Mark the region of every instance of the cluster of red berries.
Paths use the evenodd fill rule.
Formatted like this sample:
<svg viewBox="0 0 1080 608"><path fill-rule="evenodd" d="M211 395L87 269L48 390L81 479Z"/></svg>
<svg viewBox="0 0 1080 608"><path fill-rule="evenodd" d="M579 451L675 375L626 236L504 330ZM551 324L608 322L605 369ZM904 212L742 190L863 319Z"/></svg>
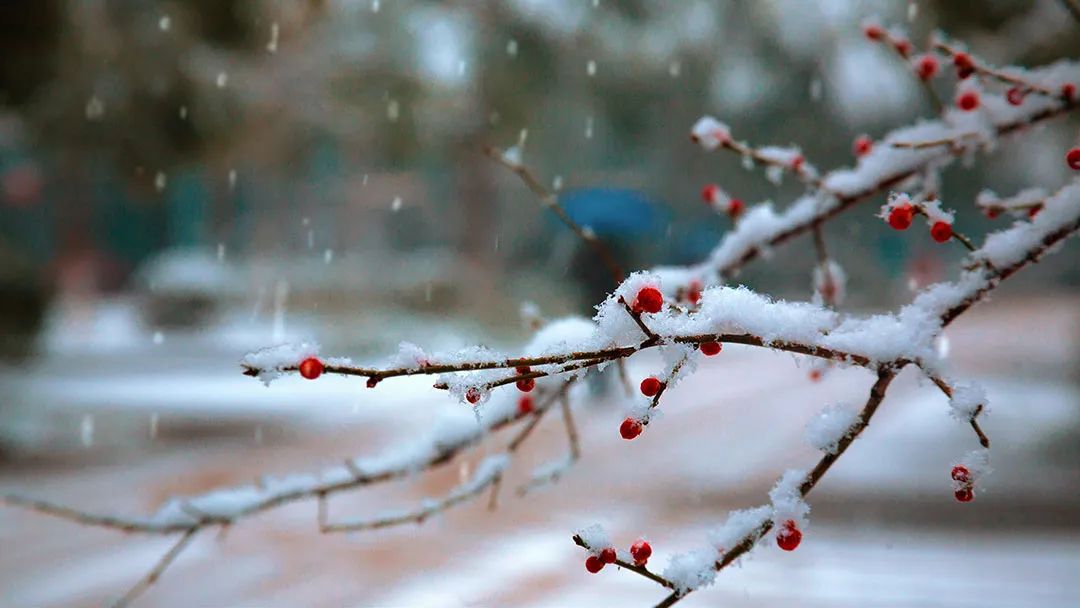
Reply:
<svg viewBox="0 0 1080 608"><path fill-rule="evenodd" d="M964 52L958 52L953 55L953 63L956 68L958 78L962 80L967 78L973 74L976 70L975 62L970 55Z"/></svg>
<svg viewBox="0 0 1080 608"><path fill-rule="evenodd" d="M954 495L957 501L962 502L969 502L973 500L974 496L973 490L974 486L974 480L968 468L962 465L957 465L952 468L951 476L954 481Z"/></svg>
<svg viewBox="0 0 1080 608"><path fill-rule="evenodd" d="M890 210L887 221L892 228L899 231L907 230L912 223L916 209L911 204L902 204L894 207ZM930 232L931 236L936 242L943 243L952 238L953 232L951 223L943 220L937 220L931 225Z"/></svg>
<svg viewBox="0 0 1080 608"><path fill-rule="evenodd" d="M587 571L594 574L599 572L607 564L615 563L617 558L616 550L612 547L608 547L603 549L597 554L590 555L586 560L585 564ZM629 550L634 561L634 565L640 567L645 566L652 553L651 545L643 539L639 539L632 544Z"/></svg>
<svg viewBox="0 0 1080 608"><path fill-rule="evenodd" d="M702 188L701 196L704 202L710 205L715 205L720 199L720 189L718 185L714 184L708 184ZM738 217L745 210L745 205L742 200L736 198L732 198L728 200L725 211L733 219ZM802 163L801 156L796 157L797 164L793 163L793 168L797 170Z"/></svg>
<svg viewBox="0 0 1080 608"><path fill-rule="evenodd" d="M302 377L306 379L313 380L321 376L325 369L324 365L318 358L310 357L303 360L299 365L299 371Z"/></svg>
<svg viewBox="0 0 1080 608"><path fill-rule="evenodd" d="M647 286L640 289L637 294L631 307L634 312L639 314L643 312L654 313L658 313L662 309L664 300L663 294L655 287L651 286Z"/></svg>
<svg viewBox="0 0 1080 608"><path fill-rule="evenodd" d="M1080 171L1080 147L1074 147L1067 152L1065 157L1068 165L1072 170Z"/></svg>
<svg viewBox="0 0 1080 608"><path fill-rule="evenodd" d="M898 54L905 58L909 57L913 49L912 44L908 39L901 37L894 37L889 35L881 26L874 24L869 24L863 27L863 33L869 40L876 41L886 40L891 43Z"/></svg>
<svg viewBox="0 0 1080 608"><path fill-rule="evenodd" d="M796 549L801 542L802 537L802 533L798 528L797 524L793 519L785 521L776 535L776 541L778 546L785 551L792 551Z"/></svg>

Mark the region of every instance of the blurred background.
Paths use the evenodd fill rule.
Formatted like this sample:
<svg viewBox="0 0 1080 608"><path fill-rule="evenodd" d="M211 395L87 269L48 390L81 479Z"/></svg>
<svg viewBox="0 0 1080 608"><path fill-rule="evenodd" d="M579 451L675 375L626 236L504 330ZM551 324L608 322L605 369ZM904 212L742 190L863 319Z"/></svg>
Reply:
<svg viewBox="0 0 1080 608"><path fill-rule="evenodd" d="M510 173L482 155L483 146L524 144L525 160L575 219L594 228L627 269L701 261L731 225L700 202L700 187L714 181L739 199L785 205L802 192L795 183L772 184L731 155L704 153L687 140L688 127L702 114L714 114L753 144L798 144L819 169L853 164L851 141L934 115L931 101L896 55L863 39L859 25L870 14L907 29L918 46L940 28L991 62L1032 66L1080 55L1080 24L1059 0L828 1L612 0L10 0L0 8L0 486L106 511L144 512L169 495L246 482L255 474L308 470L403 440L451 402L420 381L365 392L350 380L282 381L269 390L239 374L238 359L249 350L286 341L316 339L327 351L378 363L404 339L434 350L482 343L511 350L529 335L518 311L530 301L546 316L586 315L610 287L604 267ZM341 539L319 536L304 504L238 526L224 541L201 539L141 605L569 605L653 602L656 588L610 572L587 578L568 533L603 514L618 539L649 533L660 565L728 509L756 505L781 470L811 461L800 437L805 420L828 401L860 398L870 381L859 371L832 372L816 384L790 358L732 348L671 396L670 430L641 438L633 453L614 435L621 393L603 386L584 407L585 459L562 485L520 501L509 495L494 515L473 504L426 526ZM948 495L947 466L974 445L969 432L948 420L943 399L905 373L892 405L815 497L816 527L796 555L766 552L692 600L706 606L725 599L749 606L1037 606L1072 598L1065 585L1080 566L1080 260L1074 244L1017 277L948 334L957 372L989 388L998 472L992 491L961 509ZM0 604L20 606L100 605L135 582L164 548L159 539L130 538L4 509L0 520ZM848 311L884 311L909 301L914 288L954 275L962 252L936 245L921 230L898 235L870 215L872 204L827 226L826 241L849 277ZM1055 190L1070 177L1060 155L1079 140L1080 122L1074 115L1008 141L992 154L947 170L941 193L967 234L980 235L993 226L970 203L984 187L1006 195L1033 185ZM814 256L808 238L748 267L738 280L777 297L808 300ZM345 502L359 510L389 508L446 490L458 477L453 468L399 488L369 490ZM536 463L564 449L554 423L536 441ZM655 362L643 356L630 372L645 375Z"/></svg>

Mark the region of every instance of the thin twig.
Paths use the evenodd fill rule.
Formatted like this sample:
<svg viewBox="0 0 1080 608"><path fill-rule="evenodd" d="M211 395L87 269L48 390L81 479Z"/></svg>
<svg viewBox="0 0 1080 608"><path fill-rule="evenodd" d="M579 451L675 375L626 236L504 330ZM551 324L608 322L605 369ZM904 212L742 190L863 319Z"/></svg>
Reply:
<svg viewBox="0 0 1080 608"><path fill-rule="evenodd" d="M153 569L146 575L122 597L113 604L113 608L125 608L149 587L153 585L186 547L198 532L198 528L192 528L183 533L176 543L161 557Z"/></svg>

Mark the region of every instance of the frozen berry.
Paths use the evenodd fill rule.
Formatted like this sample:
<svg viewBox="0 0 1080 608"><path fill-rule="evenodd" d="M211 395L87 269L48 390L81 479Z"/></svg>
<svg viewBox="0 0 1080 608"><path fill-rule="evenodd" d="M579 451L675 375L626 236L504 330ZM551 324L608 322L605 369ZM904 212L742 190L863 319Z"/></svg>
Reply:
<svg viewBox="0 0 1080 608"><path fill-rule="evenodd" d="M466 391L465 396L466 400L471 404L476 404L480 401L481 393L478 388L471 387Z"/></svg>
<svg viewBox="0 0 1080 608"><path fill-rule="evenodd" d="M699 281L695 280L690 282L686 294L687 301L695 305L700 301L703 284Z"/></svg>
<svg viewBox="0 0 1080 608"><path fill-rule="evenodd" d="M978 92L971 90L960 93L956 98L956 104L962 111L973 111L978 108L980 102Z"/></svg>
<svg viewBox="0 0 1080 608"><path fill-rule="evenodd" d="M954 495L957 501L966 503L972 501L974 497L973 491L971 487L966 486L962 488L955 491Z"/></svg>
<svg viewBox="0 0 1080 608"><path fill-rule="evenodd" d="M301 362L299 366L299 371L302 377L311 380L318 378L324 371L324 365L318 358L310 357Z"/></svg>
<svg viewBox="0 0 1080 608"><path fill-rule="evenodd" d="M1043 208L1043 204L1037 204L1028 209L1028 215L1029 219L1033 219L1040 213Z"/></svg>
<svg viewBox="0 0 1080 608"><path fill-rule="evenodd" d="M1018 106L1022 104L1026 93L1020 87L1012 87L1006 91L1006 99L1009 104L1014 106Z"/></svg>
<svg viewBox="0 0 1080 608"><path fill-rule="evenodd" d="M777 545L782 549L786 551L792 551L796 549L801 542L802 534L798 528L796 522L792 520L789 520L784 523L781 530L777 533L776 538Z"/></svg>
<svg viewBox="0 0 1080 608"><path fill-rule="evenodd" d="M701 197L704 202L711 204L717 202L719 196L720 190L719 186L715 184L707 184L702 188Z"/></svg>
<svg viewBox="0 0 1080 608"><path fill-rule="evenodd" d="M911 225L914 214L913 206L905 204L892 208L888 217L888 222L891 227L896 230L905 230Z"/></svg>
<svg viewBox="0 0 1080 608"><path fill-rule="evenodd" d="M952 468L951 473L952 479L958 482L965 483L970 482L970 472L968 468L962 465L957 465Z"/></svg>
<svg viewBox="0 0 1080 608"><path fill-rule="evenodd" d="M814 369L809 372L808 376L811 381L816 382L820 381L823 375L821 370L817 369Z"/></svg>
<svg viewBox="0 0 1080 608"><path fill-rule="evenodd" d="M609 547L604 549L600 553L600 557L603 562L607 564L615 563L617 556L616 552L614 548Z"/></svg>
<svg viewBox="0 0 1080 608"><path fill-rule="evenodd" d="M953 233L951 224L944 221L935 221L930 230L931 237L938 243L943 243L947 241L951 238Z"/></svg>
<svg viewBox="0 0 1080 608"><path fill-rule="evenodd" d="M1075 147L1066 152L1066 161L1069 167L1074 170L1080 171L1080 147Z"/></svg>
<svg viewBox="0 0 1080 608"><path fill-rule="evenodd" d="M631 545L630 550L631 556L633 557L635 565L640 566L644 566L651 555L652 551L650 544L643 539L640 539Z"/></svg>
<svg viewBox="0 0 1080 608"><path fill-rule="evenodd" d="M380 379L375 377L369 377L366 382L366 387L370 389L371 388L375 388L380 381Z"/></svg>
<svg viewBox="0 0 1080 608"><path fill-rule="evenodd" d="M640 392L647 397L652 397L659 393L662 385L661 381L655 377L650 376L642 380L640 384Z"/></svg>
<svg viewBox="0 0 1080 608"><path fill-rule="evenodd" d="M884 30L879 26L875 24L870 24L863 27L863 34L870 40L875 40L873 41L881 40L884 36Z"/></svg>
<svg viewBox="0 0 1080 608"><path fill-rule="evenodd" d="M518 375L522 375L527 374L531 372L530 366L526 365L515 366L515 370Z"/></svg>
<svg viewBox="0 0 1080 608"><path fill-rule="evenodd" d="M519 415L524 415L528 414L532 412L534 407L533 400L529 395L523 395L519 399L517 408Z"/></svg>
<svg viewBox="0 0 1080 608"><path fill-rule="evenodd" d="M635 312L639 312L657 313L662 309L663 303L663 295L656 287L646 286L639 291L634 301L632 308Z"/></svg>
<svg viewBox="0 0 1080 608"><path fill-rule="evenodd" d="M989 206L984 209L984 213L988 219L995 219L1000 216L1001 212L1001 207Z"/></svg>
<svg viewBox="0 0 1080 608"><path fill-rule="evenodd" d="M791 161L791 167L794 171L799 172L804 164L806 160L802 154L796 154Z"/></svg>
<svg viewBox="0 0 1080 608"><path fill-rule="evenodd" d="M735 218L739 217L745 209L745 205L742 200L738 199L731 199L728 204L727 211L730 217Z"/></svg>
<svg viewBox="0 0 1080 608"><path fill-rule="evenodd" d="M716 355L720 353L722 349L721 343L713 341L705 342L700 345L700 350L704 355L708 356L712 356Z"/></svg>
<svg viewBox="0 0 1080 608"><path fill-rule="evenodd" d="M902 57L907 58L911 54L912 48L912 44L909 40L901 38L894 41L894 47L896 50Z"/></svg>
<svg viewBox="0 0 1080 608"><path fill-rule="evenodd" d="M531 392L535 388L536 382L534 378L529 378L525 379L517 380L516 385L519 390L526 393Z"/></svg>
<svg viewBox="0 0 1080 608"><path fill-rule="evenodd" d="M919 57L916 63L915 68L916 73L921 80L925 81L929 81L937 74L939 67L939 62L935 56L927 54Z"/></svg>
<svg viewBox="0 0 1080 608"><path fill-rule="evenodd" d="M599 556L594 555L587 557L585 564L586 570L591 573L595 574L602 570L605 564Z"/></svg>
<svg viewBox="0 0 1080 608"><path fill-rule="evenodd" d="M624 420L620 426L620 435L627 440L632 440L641 434L643 427L641 423L635 419L629 417Z"/></svg>
<svg viewBox="0 0 1080 608"><path fill-rule="evenodd" d="M1061 86L1061 95L1066 101L1073 102L1076 98L1076 85L1072 83L1067 83Z"/></svg>
<svg viewBox="0 0 1080 608"><path fill-rule="evenodd" d="M866 135L860 135L853 141L853 151L856 157L862 157L870 153L874 142Z"/></svg>
<svg viewBox="0 0 1080 608"><path fill-rule="evenodd" d="M963 52L958 52L953 57L953 62L957 70L958 77L961 79L966 79L974 73L975 69L975 65L971 56Z"/></svg>

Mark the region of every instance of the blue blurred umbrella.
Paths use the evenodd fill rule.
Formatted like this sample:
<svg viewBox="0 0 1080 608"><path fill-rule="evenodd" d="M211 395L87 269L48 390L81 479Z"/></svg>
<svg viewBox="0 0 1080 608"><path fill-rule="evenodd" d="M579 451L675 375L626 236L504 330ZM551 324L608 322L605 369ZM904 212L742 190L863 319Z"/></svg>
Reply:
<svg viewBox="0 0 1080 608"><path fill-rule="evenodd" d="M582 226L586 226L599 236L611 239L627 239L658 234L663 232L668 222L668 213L660 202L650 200L642 193L636 190L607 188L591 188L565 192L559 196L559 203L574 222ZM563 229L556 218L550 217L551 226Z"/></svg>

